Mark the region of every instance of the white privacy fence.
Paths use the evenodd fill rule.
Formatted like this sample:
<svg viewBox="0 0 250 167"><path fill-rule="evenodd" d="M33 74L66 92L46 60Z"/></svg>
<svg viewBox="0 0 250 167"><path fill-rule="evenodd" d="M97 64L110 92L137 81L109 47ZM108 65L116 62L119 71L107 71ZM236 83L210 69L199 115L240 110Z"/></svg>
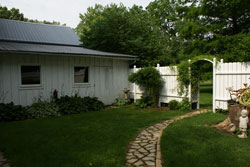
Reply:
<svg viewBox="0 0 250 167"><path fill-rule="evenodd" d="M215 82L213 88L215 89L214 92L215 92L214 99L214 107L216 108L227 109L227 100L231 98L226 88L231 87L235 90L244 87L243 84L246 83L250 84L250 78L249 80L250 74L250 62L245 62L223 63L223 61L222 61L217 65L216 70L214 76L215 74Z"/></svg>
<svg viewBox="0 0 250 167"><path fill-rule="evenodd" d="M216 58L212 61L206 59L202 59L210 62L213 64L213 112L217 109L227 109L227 101L230 97L229 92L225 89L231 86L235 90L243 87L243 84L246 83L250 84L250 62L245 62L223 63L223 59L222 61L216 63ZM169 103L169 101L174 100L181 101L184 96L178 95L178 83L177 78L178 74L176 66L172 67L160 67L158 63L157 67L164 81L164 85L159 98L159 104L164 103ZM143 93L136 84L130 83L130 97L135 99L140 99ZM191 95L191 86L190 84L188 93L188 97L192 103L197 103L197 108L199 108L199 95ZM135 68L129 70L131 74L139 70L140 68L133 67Z"/></svg>
<svg viewBox="0 0 250 167"><path fill-rule="evenodd" d="M160 68L159 63L156 68L159 71L164 82L164 85L162 90L160 94L159 103L159 104L163 103L167 103L172 100L174 100L181 101L184 96L182 96L178 95L178 86L177 75L178 77L177 67L175 66L171 67L171 68L167 66L168 67L161 67ZM133 100L140 99L143 93L137 85L133 83L131 83L130 86L130 97L133 98L135 99ZM134 69L132 69L131 68L130 73L133 73L141 69L134 66ZM191 98L191 94L189 90L189 98ZM197 98L196 100L193 100L193 102L197 102Z"/></svg>

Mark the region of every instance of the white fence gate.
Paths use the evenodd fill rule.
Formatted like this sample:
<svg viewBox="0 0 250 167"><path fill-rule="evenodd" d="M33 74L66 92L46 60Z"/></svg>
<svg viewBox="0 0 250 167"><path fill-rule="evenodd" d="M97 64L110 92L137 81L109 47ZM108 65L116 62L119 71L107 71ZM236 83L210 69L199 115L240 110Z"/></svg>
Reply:
<svg viewBox="0 0 250 167"><path fill-rule="evenodd" d="M216 59L214 57L213 61L205 59L202 60L211 62L213 65L213 111L215 112L216 109L227 109L227 101L230 97L229 92L225 89L231 86L235 90L243 87L243 84L246 83L250 84L250 62L242 62L224 63L222 58L220 62L216 63ZM184 96L178 95L178 83L177 78L178 74L176 66L172 67L160 67L158 63L157 67L165 83L160 95L159 103L167 103L172 100L181 101ZM141 98L142 92L136 84L130 83L130 96L135 100ZM188 97L192 103L197 103L197 108L199 108L199 94L191 96L191 84L188 89L189 89ZM139 70L140 68L133 67L135 68L130 70L130 73L133 73ZM174 70L170 69L173 68Z"/></svg>

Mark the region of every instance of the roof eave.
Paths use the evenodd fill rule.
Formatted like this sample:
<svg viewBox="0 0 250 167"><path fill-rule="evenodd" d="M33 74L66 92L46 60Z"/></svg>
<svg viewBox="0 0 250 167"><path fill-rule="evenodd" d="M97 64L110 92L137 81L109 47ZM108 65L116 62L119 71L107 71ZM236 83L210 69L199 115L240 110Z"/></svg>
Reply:
<svg viewBox="0 0 250 167"><path fill-rule="evenodd" d="M83 57L88 56L86 57L106 58L120 59L125 60L134 60L134 61L138 60L137 56L128 56L124 55L124 56L106 55L91 54L87 54L71 53L61 53L45 52L41 52L25 51L10 51L0 50L0 53L7 53L24 54L28 54L45 55L52 55L69 56L78 56L82 57L83 55Z"/></svg>

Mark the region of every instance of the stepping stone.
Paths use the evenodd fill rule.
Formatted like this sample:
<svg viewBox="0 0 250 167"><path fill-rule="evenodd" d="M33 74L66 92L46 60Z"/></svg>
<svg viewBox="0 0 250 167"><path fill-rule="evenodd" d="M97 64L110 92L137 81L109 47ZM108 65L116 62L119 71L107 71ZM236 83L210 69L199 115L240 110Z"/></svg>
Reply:
<svg viewBox="0 0 250 167"><path fill-rule="evenodd" d="M126 163L132 164L136 162L137 161L139 160L137 159L131 159L126 161L128 162Z"/></svg>
<svg viewBox="0 0 250 167"><path fill-rule="evenodd" d="M144 164L143 161L140 160L138 161L133 165L139 166Z"/></svg>
<svg viewBox="0 0 250 167"><path fill-rule="evenodd" d="M141 160L145 161L143 162L148 161L154 161L156 159L153 157L147 157L149 156L145 157Z"/></svg>
<svg viewBox="0 0 250 167"><path fill-rule="evenodd" d="M144 157L144 155L140 153L135 153L137 154L134 154L137 158L142 159L140 158Z"/></svg>
<svg viewBox="0 0 250 167"><path fill-rule="evenodd" d="M155 153L151 153L146 156L148 157L155 157L157 155Z"/></svg>
<svg viewBox="0 0 250 167"><path fill-rule="evenodd" d="M154 166L155 164L155 162L150 161L146 161L144 162L148 165L150 165Z"/></svg>
<svg viewBox="0 0 250 167"><path fill-rule="evenodd" d="M143 148L142 148L138 150L139 152L143 153L147 153L148 151Z"/></svg>

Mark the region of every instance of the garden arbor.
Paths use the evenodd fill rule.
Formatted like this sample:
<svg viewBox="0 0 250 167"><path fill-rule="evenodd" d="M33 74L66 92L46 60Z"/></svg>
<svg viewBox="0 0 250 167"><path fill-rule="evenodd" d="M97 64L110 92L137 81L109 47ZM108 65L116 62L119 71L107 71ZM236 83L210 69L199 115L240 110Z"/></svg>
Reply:
<svg viewBox="0 0 250 167"><path fill-rule="evenodd" d="M191 71L191 64L196 63L200 61L204 61L208 62L212 64L212 76L213 82L212 86L213 90L213 98L212 102L213 106L212 107L214 113L216 109L215 102L215 98L216 86L215 88L216 82L216 71L217 63L216 58L208 59L210 58L197 58L199 59L190 60L188 61L190 65L189 71ZM197 101L197 109L201 108L200 107L199 97L200 95L199 86L199 82L196 82L197 85L193 85L192 83L192 79L198 76L196 75L197 76L190 76L190 80L191 80L189 84L189 91L191 91L191 93L189 93L190 98L189 96L190 101L198 100ZM195 88L199 88L193 91L192 90L192 86L197 87ZM221 63L223 63L223 59L221 59ZM191 75L194 73L190 72L191 74ZM193 97L197 97L195 98L193 100ZM197 79L199 79L198 77Z"/></svg>

